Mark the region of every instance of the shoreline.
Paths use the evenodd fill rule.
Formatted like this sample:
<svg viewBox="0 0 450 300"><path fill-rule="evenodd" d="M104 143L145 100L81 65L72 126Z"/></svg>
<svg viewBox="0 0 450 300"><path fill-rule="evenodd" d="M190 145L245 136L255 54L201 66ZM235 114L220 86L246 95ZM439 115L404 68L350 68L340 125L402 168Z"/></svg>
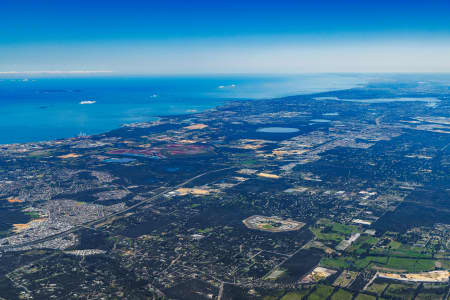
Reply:
<svg viewBox="0 0 450 300"><path fill-rule="evenodd" d="M374 104L381 103L408 102L427 102L428 104L430 98L416 97L405 98L399 97L381 98L376 102L377 98L353 100L341 99L337 97L321 96L333 93L351 90L359 87L354 87L352 88L326 91L317 93L297 94L287 96L270 98L248 99L227 99L220 103L220 104L210 108L193 112L191 111L187 111L178 114L160 115L150 116L156 120L151 121L147 121L127 123L120 124L119 126L102 132L83 136L77 136L67 137L45 140L25 142L9 143L0 143L0 149L1 147L37 144L43 144L61 141L70 140L83 139L107 134L125 127L134 127L133 124L136 124L138 128L140 123L146 127L157 126L160 121L165 118L176 118L193 116L197 114L215 110L233 103L255 102L262 101L284 100L294 97L309 97L314 100L319 101L329 101L350 102ZM438 103L443 100L433 96L434 103ZM436 105L426 105L432 108L436 108ZM326 99L320 99L322 98L328 98Z"/></svg>
<svg viewBox="0 0 450 300"><path fill-rule="evenodd" d="M158 118L199 113L236 101L260 101L304 95L310 95L362 87L368 83L366 79L359 76L351 76L335 74L314 74L310 75L276 75L264 77L244 76L220 76L211 78L195 77L171 77L167 78L151 77L97 78L93 79L83 78L66 79L58 78L43 78L35 81L0 84L0 98L4 99L3 113L4 117L0 128L4 134L0 137L0 145L23 144L37 143L76 138L80 132L90 136L106 133L119 128L123 125L135 122L149 122ZM96 104L75 106L85 99L96 101ZM153 95L162 98L154 103ZM49 109L37 111L36 107Z"/></svg>
<svg viewBox="0 0 450 300"><path fill-rule="evenodd" d="M148 124L148 127L152 127L154 123L158 122L164 118L174 118L184 116L192 116L199 113L203 113L212 110L217 110L217 108L224 106L230 103L237 102L241 102L252 101L250 102L260 101L281 100L289 97L304 96L315 95L316 93L311 94L300 94L286 96L282 97L269 98L251 99L232 99L224 100L221 104L204 110L200 110L195 112L188 112L177 114L163 115L159 115L151 116L151 118L157 119L153 121L148 121L128 123L124 123L117 127L109 130L94 134L83 136L77 136L67 137L45 140L25 142L9 143L0 143L0 148L3 147L15 145L17 146L21 145L40 144L69 140L82 139L107 134L114 131L133 124ZM340 91L339 90L327 91L330 92Z"/></svg>

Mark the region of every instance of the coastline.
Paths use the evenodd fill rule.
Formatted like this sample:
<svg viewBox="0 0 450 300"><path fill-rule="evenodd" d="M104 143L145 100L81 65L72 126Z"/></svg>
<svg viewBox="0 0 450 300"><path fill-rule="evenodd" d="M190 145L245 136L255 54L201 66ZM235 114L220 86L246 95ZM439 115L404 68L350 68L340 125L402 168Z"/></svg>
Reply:
<svg viewBox="0 0 450 300"><path fill-rule="evenodd" d="M210 112L215 111L220 108L228 105L234 103L254 102L261 101L268 101L288 99L288 98L301 96L306 97L313 97L316 95L320 95L323 93L342 91L344 90L334 90L325 92L306 94L299 94L291 95L280 97L269 98L253 99L232 99L226 100L219 104L211 108L206 109L201 111L191 112L186 112L177 114L163 115L158 115L150 117L157 120L121 124L119 127L113 128L109 130L94 134L82 136L76 136L45 140L25 142L12 143L8 143L2 144L0 141L0 147L27 145L37 145L41 144L44 145L48 144L61 142L66 141L73 141L77 140L90 138L94 138L98 136L104 136L108 134L126 127L132 127L147 128L160 125L162 125L158 123L163 119L178 118L189 118L189 116L195 116L196 114Z"/></svg>
<svg viewBox="0 0 450 300"><path fill-rule="evenodd" d="M42 78L25 82L17 80L13 81L5 79L0 85L0 112L3 116L0 126L0 145L50 141L76 137L80 133L95 135L114 130L125 124L155 120L159 117L194 114L218 107L232 101L254 101L325 92L358 87L367 83L364 77L357 75L310 74L306 75L249 76L178 77L148 78L119 77L109 78ZM90 101L90 105L79 105L86 99Z"/></svg>

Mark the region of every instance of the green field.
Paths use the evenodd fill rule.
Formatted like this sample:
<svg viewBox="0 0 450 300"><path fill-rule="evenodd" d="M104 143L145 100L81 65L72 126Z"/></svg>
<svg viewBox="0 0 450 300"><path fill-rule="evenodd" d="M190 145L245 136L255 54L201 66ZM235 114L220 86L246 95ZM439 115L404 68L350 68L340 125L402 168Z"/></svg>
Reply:
<svg viewBox="0 0 450 300"><path fill-rule="evenodd" d="M359 255L370 251L371 248L377 243L379 239L371 236L365 235L361 235L357 241L350 247L345 251L347 252Z"/></svg>
<svg viewBox="0 0 450 300"><path fill-rule="evenodd" d="M208 228L200 229L197 231L200 233L208 233L214 230L214 228L210 227L206 227Z"/></svg>
<svg viewBox="0 0 450 300"><path fill-rule="evenodd" d="M332 241L339 242L345 239L345 236L341 234L333 232L329 232L325 233L322 232L322 229L318 228L311 228L311 230L317 239L323 241Z"/></svg>
<svg viewBox="0 0 450 300"><path fill-rule="evenodd" d="M387 287L388 283L377 283L376 281L370 285L367 289L367 291L369 291L378 294L376 295L381 295L385 289Z"/></svg>
<svg viewBox="0 0 450 300"><path fill-rule="evenodd" d="M446 269L450 269L450 261L448 260L440 260L440 262L442 266L442 268Z"/></svg>
<svg viewBox="0 0 450 300"><path fill-rule="evenodd" d="M421 248L403 244L399 242L395 241L391 241L386 248L379 248L371 250L370 254L382 254L388 256L398 256L414 258L425 258L432 257L432 253L429 249Z"/></svg>
<svg viewBox="0 0 450 300"><path fill-rule="evenodd" d="M404 270L407 272L420 272L433 270L435 265L435 260L426 259L404 258L394 257L390 257L386 264L376 264L380 266L391 269Z"/></svg>
<svg viewBox="0 0 450 300"><path fill-rule="evenodd" d="M280 297L285 293L283 292L284 291L279 290L271 292L271 295L268 295L263 298L265 300L276 300L280 299Z"/></svg>
<svg viewBox="0 0 450 300"><path fill-rule="evenodd" d="M264 224L262 227L265 229L272 229L275 227L273 225L269 224Z"/></svg>
<svg viewBox="0 0 450 300"><path fill-rule="evenodd" d="M416 296L415 300L431 300L442 299L442 295L441 295L434 293L420 293Z"/></svg>
<svg viewBox="0 0 450 300"><path fill-rule="evenodd" d="M361 270L369 267L376 266L383 268L392 269L407 272L421 272L433 270L435 266L435 261L430 259L407 258L376 256L368 256L363 258L359 258L351 256L340 256L342 257L328 258L323 258L320 263L323 267L346 269L357 270Z"/></svg>
<svg viewBox="0 0 450 300"><path fill-rule="evenodd" d="M25 214L29 216L33 219L37 219L40 218L40 214L37 212L25 212Z"/></svg>
<svg viewBox="0 0 450 300"><path fill-rule="evenodd" d="M345 290L341 289L338 290L338 291L334 293L331 297L331 300L351 300L353 298L353 294Z"/></svg>
<svg viewBox="0 0 450 300"><path fill-rule="evenodd" d="M349 256L340 256L342 257L330 258L326 258L322 259L320 264L323 266L332 268L355 269L359 270L363 269L367 267L372 263L386 264L387 260L387 257L380 257L368 256L364 258L360 259Z"/></svg>
<svg viewBox="0 0 450 300"><path fill-rule="evenodd" d="M345 238L353 233L358 232L358 227L351 225L347 225L333 222L327 219L321 219L316 226L312 227L311 230L317 239L323 241L330 241L339 242L345 239Z"/></svg>
<svg viewBox="0 0 450 300"><path fill-rule="evenodd" d="M358 227L351 225L346 225L338 223L332 223L332 231L346 235L350 235L359 231Z"/></svg>
<svg viewBox="0 0 450 300"><path fill-rule="evenodd" d="M416 297L416 300L422 300L441 299L443 294L444 296L447 292L447 287L446 285L438 284L424 284L420 292Z"/></svg>
<svg viewBox="0 0 450 300"><path fill-rule="evenodd" d="M417 285L413 284L403 284L391 283L385 292L384 295L385 296L395 297L395 299L403 299L407 300L412 299L415 293L415 289L417 288Z"/></svg>
<svg viewBox="0 0 450 300"><path fill-rule="evenodd" d="M294 292L290 292L285 295L280 299L282 300L300 300L304 298L310 291L310 289L302 289L304 290L299 290Z"/></svg>
<svg viewBox="0 0 450 300"><path fill-rule="evenodd" d="M387 248L394 249L399 249L402 245L402 243L392 240L387 246Z"/></svg>
<svg viewBox="0 0 450 300"><path fill-rule="evenodd" d="M365 294L361 294L361 293L354 299L357 300L376 300L376 297L369 295Z"/></svg>
<svg viewBox="0 0 450 300"><path fill-rule="evenodd" d="M353 258L349 257L339 257L335 258L323 258L320 263L321 266L332 268L345 269L350 268L352 264L353 266L354 261Z"/></svg>
<svg viewBox="0 0 450 300"><path fill-rule="evenodd" d="M321 300L325 299L329 296L330 296L334 289L334 288L329 286L323 285L318 285L316 289L313 293L308 296L308 300Z"/></svg>

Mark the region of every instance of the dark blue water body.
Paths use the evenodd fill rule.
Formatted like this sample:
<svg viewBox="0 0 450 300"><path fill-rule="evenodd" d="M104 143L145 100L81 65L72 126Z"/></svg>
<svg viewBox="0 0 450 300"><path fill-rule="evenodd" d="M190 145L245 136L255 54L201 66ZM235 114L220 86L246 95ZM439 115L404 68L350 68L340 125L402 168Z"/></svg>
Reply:
<svg viewBox="0 0 450 300"><path fill-rule="evenodd" d="M122 124L155 120L157 116L192 113L212 108L222 104L231 99L252 99L269 98L350 88L366 83L364 78L354 75L327 75L275 76L260 76L170 77L114 77L102 78L96 77L86 78L28 78L12 79L0 78L0 144L28 142L74 137L81 133L88 134L97 134L117 128ZM83 101L87 104L79 104Z"/></svg>
<svg viewBox="0 0 450 300"><path fill-rule="evenodd" d="M111 163L127 163L131 162L136 161L136 159L124 158L108 158L110 159L105 159L104 162Z"/></svg>
<svg viewBox="0 0 450 300"><path fill-rule="evenodd" d="M299 132L299 129L295 128L279 127L263 127L265 128L261 128L257 129L257 132L270 133L294 133Z"/></svg>

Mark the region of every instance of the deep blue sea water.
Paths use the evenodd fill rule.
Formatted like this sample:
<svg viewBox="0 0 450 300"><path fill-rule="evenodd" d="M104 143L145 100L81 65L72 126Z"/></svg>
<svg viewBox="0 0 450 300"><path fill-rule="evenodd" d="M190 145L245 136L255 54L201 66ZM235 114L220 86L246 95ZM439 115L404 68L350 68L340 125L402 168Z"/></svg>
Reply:
<svg viewBox="0 0 450 300"><path fill-rule="evenodd" d="M146 77L68 78L0 79L0 144L29 142L56 139L76 136L81 133L91 135L114 129L125 123L154 120L156 116L191 113L215 107L231 99L252 99L269 98L349 88L366 83L365 79L356 75L328 75L264 76L253 77L249 76L179 77ZM79 104L83 101L96 101L92 104Z"/></svg>

